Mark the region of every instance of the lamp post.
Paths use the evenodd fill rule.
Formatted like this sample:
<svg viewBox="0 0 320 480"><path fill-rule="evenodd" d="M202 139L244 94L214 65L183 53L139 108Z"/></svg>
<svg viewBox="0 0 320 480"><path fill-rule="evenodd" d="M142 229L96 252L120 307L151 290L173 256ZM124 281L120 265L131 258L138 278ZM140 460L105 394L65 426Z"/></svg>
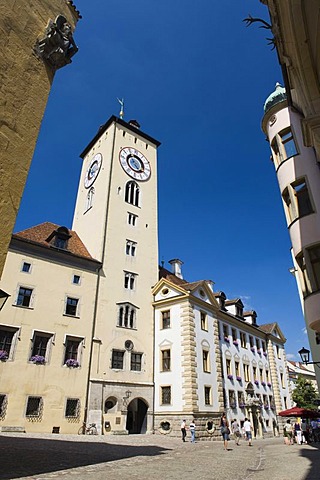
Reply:
<svg viewBox="0 0 320 480"><path fill-rule="evenodd" d="M9 294L4 291L0 289L0 310L2 309L7 300L10 296Z"/></svg>
<svg viewBox="0 0 320 480"><path fill-rule="evenodd" d="M307 365L310 364L314 364L319 366L320 365L320 361L314 362L315 361L310 361L310 350L307 349L303 347L302 349L298 351L299 354L301 358L303 364Z"/></svg>

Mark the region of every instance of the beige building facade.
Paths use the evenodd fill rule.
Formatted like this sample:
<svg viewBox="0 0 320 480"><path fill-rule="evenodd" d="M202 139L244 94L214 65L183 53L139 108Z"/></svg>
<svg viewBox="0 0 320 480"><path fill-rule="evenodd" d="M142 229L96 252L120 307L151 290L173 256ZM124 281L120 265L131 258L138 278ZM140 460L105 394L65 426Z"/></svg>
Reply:
<svg viewBox="0 0 320 480"><path fill-rule="evenodd" d="M71 61L71 57L75 52L75 47L71 44L57 53L62 40L61 31L64 19L73 33L78 20L81 16L72 1L62 0L39 0L19 2L11 0L1 0L0 4L1 14L0 19L1 51L0 68L2 73L1 90L1 98L4 99L0 131L0 167L1 171L0 190L0 209L3 226L0 244L0 277L2 271L29 169L44 112L56 69ZM50 21L54 23L60 16L59 27L54 27L54 46L46 43L49 31Z"/></svg>

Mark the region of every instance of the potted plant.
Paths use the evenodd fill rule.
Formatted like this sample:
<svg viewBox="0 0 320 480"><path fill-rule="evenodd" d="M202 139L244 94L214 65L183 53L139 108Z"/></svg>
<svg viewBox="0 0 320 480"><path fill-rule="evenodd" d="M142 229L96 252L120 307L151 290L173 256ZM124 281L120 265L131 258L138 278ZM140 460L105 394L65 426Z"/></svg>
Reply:
<svg viewBox="0 0 320 480"><path fill-rule="evenodd" d="M233 380L233 375L232 374L228 374L227 377L229 380Z"/></svg>
<svg viewBox="0 0 320 480"><path fill-rule="evenodd" d="M75 368L79 367L79 362L75 359L68 359L65 363L66 366L70 368Z"/></svg>
<svg viewBox="0 0 320 480"><path fill-rule="evenodd" d="M236 378L238 382L242 382L242 377L241 376L237 376Z"/></svg>
<svg viewBox="0 0 320 480"><path fill-rule="evenodd" d="M6 361L8 358L8 353L4 350L0 350L0 361Z"/></svg>
<svg viewBox="0 0 320 480"><path fill-rule="evenodd" d="M255 347L253 346L250 348L251 352L255 353Z"/></svg>
<svg viewBox="0 0 320 480"><path fill-rule="evenodd" d="M254 381L255 385L257 385L258 387L259 383L259 382L256 378Z"/></svg>
<svg viewBox="0 0 320 480"><path fill-rule="evenodd" d="M239 344L238 340L233 340L233 344L236 346L240 345Z"/></svg>
<svg viewBox="0 0 320 480"><path fill-rule="evenodd" d="M45 357L41 355L35 355L31 357L30 360L32 362L35 364L37 364L41 365L45 364Z"/></svg>
<svg viewBox="0 0 320 480"><path fill-rule="evenodd" d="M228 336L225 336L224 338L225 342L230 343L230 340Z"/></svg>
<svg viewBox="0 0 320 480"><path fill-rule="evenodd" d="M264 350L263 354L266 358L267 356L267 352L265 351Z"/></svg>
<svg viewBox="0 0 320 480"><path fill-rule="evenodd" d="M265 387L266 386L266 382L264 380L263 382L262 380L261 385Z"/></svg>
<svg viewBox="0 0 320 480"><path fill-rule="evenodd" d="M269 383L268 381L267 386L271 388L272 385L270 381Z"/></svg>

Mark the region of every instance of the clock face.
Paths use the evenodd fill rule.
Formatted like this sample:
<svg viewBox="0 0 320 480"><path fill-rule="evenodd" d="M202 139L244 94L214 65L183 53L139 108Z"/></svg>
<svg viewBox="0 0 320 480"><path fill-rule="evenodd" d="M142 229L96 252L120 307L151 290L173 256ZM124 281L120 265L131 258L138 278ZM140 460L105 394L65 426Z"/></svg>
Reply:
<svg viewBox="0 0 320 480"><path fill-rule="evenodd" d="M121 149L119 156L120 162L123 169L127 174L136 180L140 181L144 181L148 180L151 174L151 168L149 162L143 154L134 148L130 147L125 147Z"/></svg>
<svg viewBox="0 0 320 480"><path fill-rule="evenodd" d="M97 177L99 173L101 166L102 161L102 157L101 153L97 153L93 158L90 163L85 176L84 183L85 188L88 188L93 184Z"/></svg>

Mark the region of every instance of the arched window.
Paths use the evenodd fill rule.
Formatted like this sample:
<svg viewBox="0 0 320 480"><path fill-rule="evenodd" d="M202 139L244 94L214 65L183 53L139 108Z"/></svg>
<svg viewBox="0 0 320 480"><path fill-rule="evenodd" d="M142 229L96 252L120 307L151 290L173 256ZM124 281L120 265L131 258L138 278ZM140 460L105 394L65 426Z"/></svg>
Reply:
<svg viewBox="0 0 320 480"><path fill-rule="evenodd" d="M119 327L128 328L136 328L136 307L129 303L125 303L127 304L123 304L119 305L118 316L118 325Z"/></svg>
<svg viewBox="0 0 320 480"><path fill-rule="evenodd" d="M126 184L125 193L125 200L126 202L135 206L139 206L139 201L140 189L137 183L133 181L131 181Z"/></svg>
<svg viewBox="0 0 320 480"><path fill-rule="evenodd" d="M91 187L88 192L87 196L86 201L85 211L89 210L92 207L93 203L93 199L95 192L94 187Z"/></svg>

